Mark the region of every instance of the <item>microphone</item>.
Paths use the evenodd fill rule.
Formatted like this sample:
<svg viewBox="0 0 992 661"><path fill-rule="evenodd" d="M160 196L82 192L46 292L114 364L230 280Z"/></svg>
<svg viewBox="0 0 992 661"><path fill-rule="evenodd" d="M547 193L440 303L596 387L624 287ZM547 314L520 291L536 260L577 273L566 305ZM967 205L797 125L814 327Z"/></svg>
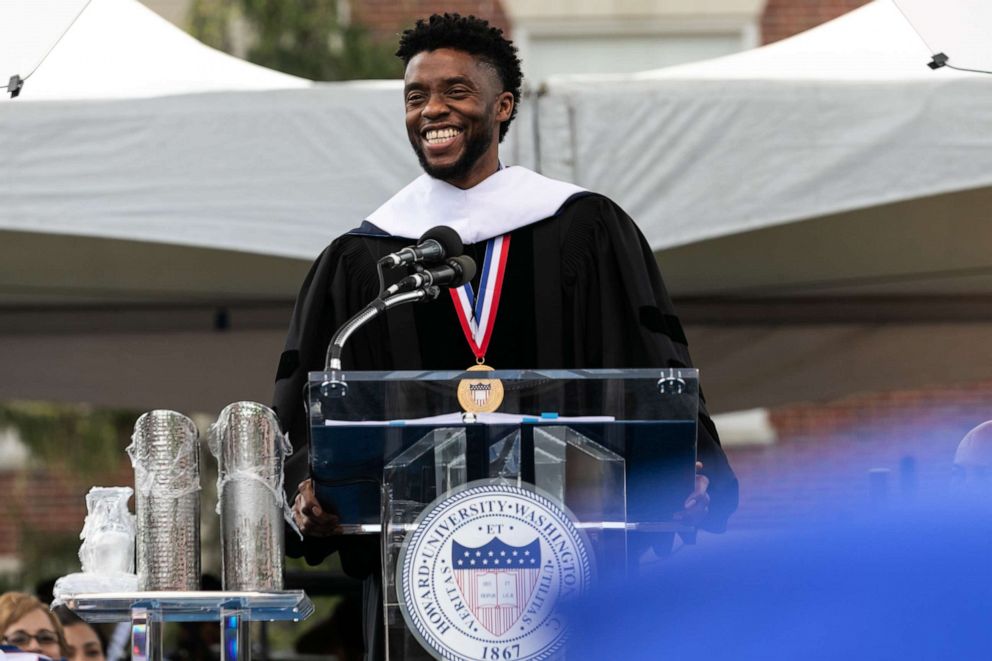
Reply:
<svg viewBox="0 0 992 661"><path fill-rule="evenodd" d="M384 296L390 296L399 292L419 289L431 286L458 287L472 280L477 270L475 261L467 255L460 256L447 259L443 264L422 270L401 280L387 289Z"/></svg>
<svg viewBox="0 0 992 661"><path fill-rule="evenodd" d="M388 268L391 268L405 264L420 262L439 262L448 257L459 255L463 252L463 243L457 232L450 227L441 225L428 230L421 236L417 245L404 248L398 251L385 256L379 262Z"/></svg>

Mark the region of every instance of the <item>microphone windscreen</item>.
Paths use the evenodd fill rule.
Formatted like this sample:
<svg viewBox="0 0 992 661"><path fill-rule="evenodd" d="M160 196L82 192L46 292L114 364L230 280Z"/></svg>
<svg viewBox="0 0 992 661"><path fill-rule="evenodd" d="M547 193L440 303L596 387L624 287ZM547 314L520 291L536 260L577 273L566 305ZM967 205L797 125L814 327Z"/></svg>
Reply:
<svg viewBox="0 0 992 661"><path fill-rule="evenodd" d="M442 225L431 228L427 231L419 238L419 244L432 239L438 242L443 248L445 257L454 257L462 254L464 250L463 243L458 233L450 227Z"/></svg>
<svg viewBox="0 0 992 661"><path fill-rule="evenodd" d="M453 267L457 274L456 279L448 286L453 287L459 287L469 282L474 278L477 269L476 262L469 255L462 255L450 259L446 262Z"/></svg>

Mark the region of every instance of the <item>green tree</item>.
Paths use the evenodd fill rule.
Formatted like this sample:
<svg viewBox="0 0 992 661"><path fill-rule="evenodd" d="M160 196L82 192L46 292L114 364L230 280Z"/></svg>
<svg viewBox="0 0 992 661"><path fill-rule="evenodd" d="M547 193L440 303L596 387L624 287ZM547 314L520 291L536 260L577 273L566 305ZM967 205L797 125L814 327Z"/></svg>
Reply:
<svg viewBox="0 0 992 661"><path fill-rule="evenodd" d="M338 0L194 0L190 14L190 32L199 39L219 49L232 53L231 33L235 15L240 15L250 32L247 59L257 64L291 74L319 81L402 77L402 64L392 55L396 45L374 42L364 26L346 23L340 19Z"/></svg>
<svg viewBox="0 0 992 661"><path fill-rule="evenodd" d="M28 448L28 466L16 473L12 491L5 494L0 507L0 516L17 523L22 570L16 575L0 576L0 589L30 589L40 580L79 570L77 553L80 542L78 537L83 521L81 513L77 528L61 531L49 521L29 514L27 504L38 488L44 488L46 481L57 481L79 495L78 506L82 513L85 494L92 484L119 484L123 467L128 465L125 452L137 415L135 411L95 410L88 407L34 402L0 402L0 431L14 430L16 437Z"/></svg>
<svg viewBox="0 0 992 661"><path fill-rule="evenodd" d="M36 402L0 402L0 429L13 428L22 442L28 447L31 460L48 469L55 469L85 481L116 475L126 456L124 452L138 414L132 411L114 410L97 410L84 406L64 405Z"/></svg>
<svg viewBox="0 0 992 661"><path fill-rule="evenodd" d="M234 43L231 32L231 26L236 15L236 0L194 0L190 7L188 20L190 33L205 44L228 53L233 53Z"/></svg>

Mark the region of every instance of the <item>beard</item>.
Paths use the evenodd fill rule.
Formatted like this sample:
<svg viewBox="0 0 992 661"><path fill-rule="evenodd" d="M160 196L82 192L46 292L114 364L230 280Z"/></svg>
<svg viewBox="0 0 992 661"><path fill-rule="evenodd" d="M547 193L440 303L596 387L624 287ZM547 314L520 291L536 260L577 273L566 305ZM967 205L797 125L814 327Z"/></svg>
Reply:
<svg viewBox="0 0 992 661"><path fill-rule="evenodd" d="M461 178L469 173L478 160L483 156L491 145L494 133L493 123L486 121L484 130L467 139L463 153L456 162L446 166L438 166L432 165L428 162L418 135L411 143L423 170L431 177L445 181Z"/></svg>

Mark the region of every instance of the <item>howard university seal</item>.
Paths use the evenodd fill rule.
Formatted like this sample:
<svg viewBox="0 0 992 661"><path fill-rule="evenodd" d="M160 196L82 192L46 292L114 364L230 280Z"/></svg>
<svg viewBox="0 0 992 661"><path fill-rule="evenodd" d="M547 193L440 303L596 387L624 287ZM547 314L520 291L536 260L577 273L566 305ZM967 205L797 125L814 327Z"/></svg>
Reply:
<svg viewBox="0 0 992 661"><path fill-rule="evenodd" d="M439 659L506 659L538 661L562 652L567 628L555 609L563 603L588 589L593 571L585 540L567 513L549 497L530 489L478 480L437 500L421 514L415 530L404 541L398 560L396 581L399 603L408 627L426 649Z"/></svg>

